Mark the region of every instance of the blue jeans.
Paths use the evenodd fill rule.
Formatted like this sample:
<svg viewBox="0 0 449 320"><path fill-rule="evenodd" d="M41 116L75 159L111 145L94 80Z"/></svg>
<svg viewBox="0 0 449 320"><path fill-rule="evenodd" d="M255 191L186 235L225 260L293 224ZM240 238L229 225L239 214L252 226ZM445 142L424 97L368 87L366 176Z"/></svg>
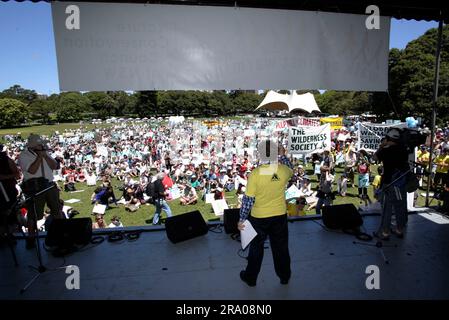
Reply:
<svg viewBox="0 0 449 320"><path fill-rule="evenodd" d="M166 213L167 217L171 217L172 215L171 209L170 208L167 202L163 199L157 199L159 200L155 200L155 204L156 210L153 219L153 224L157 224L159 220L159 216L160 216L162 210L164 210Z"/></svg>
<svg viewBox="0 0 449 320"><path fill-rule="evenodd" d="M396 218L397 229L403 230L407 223L408 218L407 203L407 195L406 191L405 186L401 187L391 186L382 191L382 198L381 202L382 206L382 218L380 227L378 232L390 233L391 218L394 210Z"/></svg>

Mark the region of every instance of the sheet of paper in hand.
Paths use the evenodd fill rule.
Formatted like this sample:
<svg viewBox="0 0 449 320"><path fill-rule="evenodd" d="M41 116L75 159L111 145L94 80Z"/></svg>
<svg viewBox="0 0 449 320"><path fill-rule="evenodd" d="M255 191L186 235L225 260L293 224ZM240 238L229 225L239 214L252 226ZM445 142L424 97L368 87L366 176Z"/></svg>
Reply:
<svg viewBox="0 0 449 320"><path fill-rule="evenodd" d="M243 222L244 228L241 232L240 230L241 245L243 250L247 247L250 242L257 236L257 233L250 222L247 220L246 220Z"/></svg>

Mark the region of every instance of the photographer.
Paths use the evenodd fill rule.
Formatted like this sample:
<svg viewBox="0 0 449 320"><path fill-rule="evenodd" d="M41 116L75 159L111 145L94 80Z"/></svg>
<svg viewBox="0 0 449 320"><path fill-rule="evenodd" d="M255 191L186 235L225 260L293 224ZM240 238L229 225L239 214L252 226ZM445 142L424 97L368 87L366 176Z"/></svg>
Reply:
<svg viewBox="0 0 449 320"><path fill-rule="evenodd" d="M23 179L22 188L26 196L31 196L53 185L54 185L53 170L57 170L59 165L56 160L51 157L48 152L41 137L38 135L31 134L28 139L26 148L20 153L19 160L19 165L23 174ZM30 249L35 247L35 230L36 218L39 220L43 218L45 204L49 207L51 215L56 218L62 218L61 213L59 197L59 189L55 186L39 196L34 198L34 206L32 201L27 201L27 208L28 212L27 217L28 236L26 248Z"/></svg>
<svg viewBox="0 0 449 320"><path fill-rule="evenodd" d="M316 214L319 215L321 214L321 208L323 205L328 206L332 205L332 203L335 197L332 191L332 184L334 180L334 176L330 172L330 168L327 166L322 166L320 170L321 170L320 178L319 182L319 186L317 194L318 201L316 205Z"/></svg>
<svg viewBox="0 0 449 320"><path fill-rule="evenodd" d="M405 145L401 141L401 133L399 129L393 128L388 132L374 155L375 159L383 163L383 173L381 181L381 195L382 215L381 224L377 232L374 232L374 236L382 240L388 240L391 232L402 238L407 221L407 194L406 190L407 178L407 173L409 169L408 160L408 153ZM397 226L393 230L391 227L391 218L394 208Z"/></svg>
<svg viewBox="0 0 449 320"><path fill-rule="evenodd" d="M7 153L3 151L3 145L0 145L0 228L4 228L4 231L7 231L8 216L10 215L13 205L17 198L18 193L16 187L17 181L20 177L20 173L16 165L12 159L8 157ZM3 230L1 231L0 236L3 234Z"/></svg>

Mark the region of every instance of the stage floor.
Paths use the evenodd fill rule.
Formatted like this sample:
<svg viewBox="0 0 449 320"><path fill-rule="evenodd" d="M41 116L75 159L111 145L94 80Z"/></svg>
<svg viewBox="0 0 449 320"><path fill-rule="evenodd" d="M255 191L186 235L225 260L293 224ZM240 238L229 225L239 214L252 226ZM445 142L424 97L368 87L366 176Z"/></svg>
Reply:
<svg viewBox="0 0 449 320"><path fill-rule="evenodd" d="M19 240L16 249L19 265L15 268L9 247L3 245L0 249L0 299L151 299L164 300L171 299L190 300L194 299L209 300L227 299L238 300L266 299L281 300L322 299L449 299L449 220L430 210L422 213L409 215L408 231L404 240L393 238L385 244L398 246L382 248L390 263L386 264L380 250L375 247L354 244L355 238L347 234L325 231L319 224L322 220L306 220L289 223L290 252L292 260L292 279L288 285L281 285L274 271L271 250L266 248L262 269L256 287L249 287L239 279L239 272L246 266L246 260L238 255L240 243L224 233L213 233L177 244L170 243L164 231L143 232L136 242L110 243L106 241L85 251L77 252L63 259L54 257L43 250L44 263L49 269L64 265L77 265L80 271L80 290L67 290L66 285L67 274L63 270L44 273L23 295L18 292L34 275L27 266L37 264L36 252L25 250L25 240ZM367 290L366 285L367 275L366 270L369 265L377 265L380 271L380 289ZM376 229L381 217L376 216L364 216L364 226L370 233Z"/></svg>

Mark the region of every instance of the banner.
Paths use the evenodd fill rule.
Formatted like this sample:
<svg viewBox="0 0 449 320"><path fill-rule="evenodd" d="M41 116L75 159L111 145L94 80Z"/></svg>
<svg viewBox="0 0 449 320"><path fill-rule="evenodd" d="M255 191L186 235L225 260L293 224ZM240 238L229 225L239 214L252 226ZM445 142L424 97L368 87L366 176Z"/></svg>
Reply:
<svg viewBox="0 0 449 320"><path fill-rule="evenodd" d="M406 123L392 124L385 124L363 123L358 123L358 135L357 150L364 149L368 151L376 151L380 144L382 139L390 128L396 127L401 128L406 126Z"/></svg>
<svg viewBox="0 0 449 320"><path fill-rule="evenodd" d="M327 148L331 148L331 141L330 124L326 124L318 127L291 127L289 130L288 153L293 154L307 154L315 152L322 151Z"/></svg>
<svg viewBox="0 0 449 320"><path fill-rule="evenodd" d="M297 88L366 91L386 91L388 87L388 65L390 17L379 16L381 28L372 31L365 26L367 15L322 12L235 7L130 3L98 3L52 1L51 6L60 85L60 91L171 90L203 90L230 89L253 90L257 88Z"/></svg>
<svg viewBox="0 0 449 320"><path fill-rule="evenodd" d="M311 118L297 117L295 125L298 126L320 126L320 119L318 118Z"/></svg>
<svg viewBox="0 0 449 320"><path fill-rule="evenodd" d="M321 125L329 123L331 125L331 129L333 130L337 130L342 128L344 126L343 123L343 117L328 117L324 118L321 118L320 121Z"/></svg>
<svg viewBox="0 0 449 320"><path fill-rule="evenodd" d="M285 120L279 121L276 125L275 131L281 131L287 128L294 126L320 126L320 119L318 118L314 118L296 117L298 118L293 118Z"/></svg>

